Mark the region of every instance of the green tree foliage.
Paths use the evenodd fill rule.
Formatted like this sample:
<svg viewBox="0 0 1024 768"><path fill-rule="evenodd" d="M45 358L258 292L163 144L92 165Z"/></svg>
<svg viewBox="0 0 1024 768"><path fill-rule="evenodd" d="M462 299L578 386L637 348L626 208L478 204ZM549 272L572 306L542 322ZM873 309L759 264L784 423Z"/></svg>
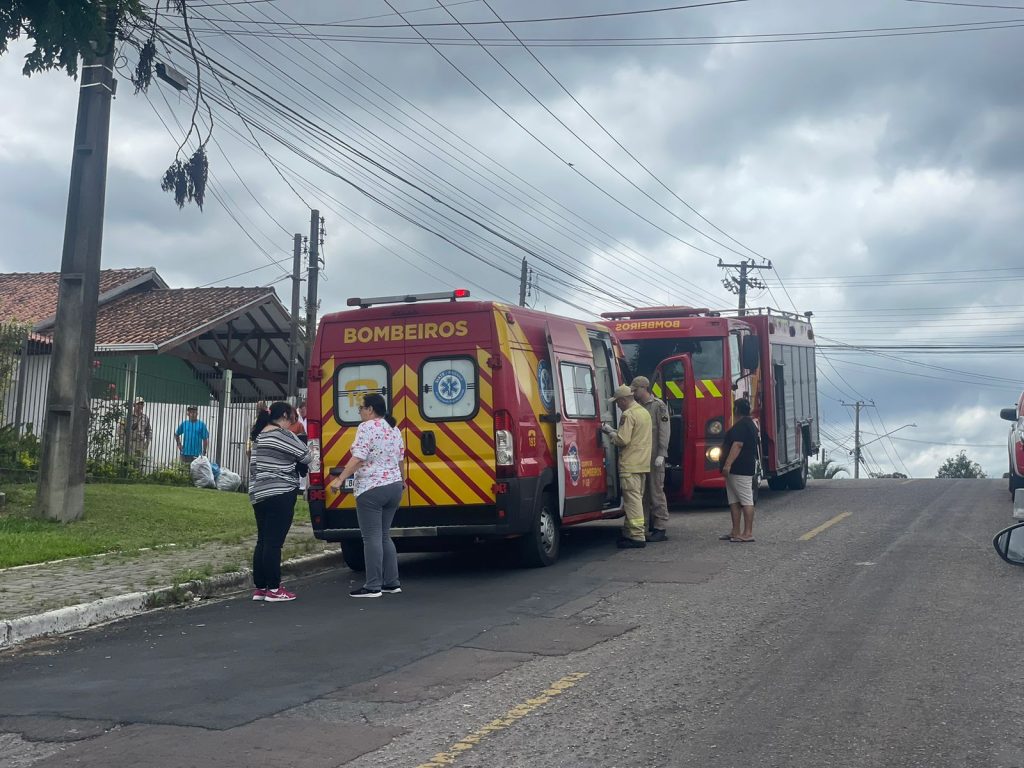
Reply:
<svg viewBox="0 0 1024 768"><path fill-rule="evenodd" d="M208 161L205 148L210 139L213 127L212 112L205 98L186 0L155 0L153 16L149 15L139 0L0 0L0 56L7 52L9 43L24 36L32 40L35 45L26 57L23 72L26 76L51 70L60 70L77 78L79 58L88 53L102 54L107 37L104 7L111 9L117 17L116 39L137 53L137 62L130 77L136 93L147 90L152 81L157 51L156 41L161 8L180 17L184 31L184 39L196 64L194 102L189 130L179 146L174 159L161 179L161 189L172 194L179 208L192 201L202 210L208 174ZM194 132L199 147L190 156L184 150ZM199 106L204 106L208 124L204 133Z"/></svg>
<svg viewBox="0 0 1024 768"><path fill-rule="evenodd" d="M9 42L24 36L34 41L34 48L26 57L23 72L26 76L54 69L62 70L72 77L77 77L79 59L84 51L94 49L97 43L105 39L105 24L101 4L95 0L9 0L0 3L0 55L6 53ZM119 22L118 39L128 40L134 27L149 20L139 0L116 0Z"/></svg>
<svg viewBox="0 0 1024 768"><path fill-rule="evenodd" d="M838 474L843 473L849 474L847 468L839 465L832 459L826 459L822 462L809 464L809 474L812 479L834 479Z"/></svg>
<svg viewBox="0 0 1024 768"><path fill-rule="evenodd" d="M969 459L965 450L961 450L956 456L950 457L945 461L939 469L936 476L938 478L985 478L986 476L979 464Z"/></svg>

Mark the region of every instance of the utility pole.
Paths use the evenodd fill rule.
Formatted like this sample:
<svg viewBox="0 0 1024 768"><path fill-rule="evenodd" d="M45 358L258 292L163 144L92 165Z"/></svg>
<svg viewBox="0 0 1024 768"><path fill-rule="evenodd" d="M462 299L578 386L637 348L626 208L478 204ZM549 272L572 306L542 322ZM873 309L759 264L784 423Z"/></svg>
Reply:
<svg viewBox="0 0 1024 768"><path fill-rule="evenodd" d="M311 364L313 347L317 326L317 316L318 300L317 296L319 265L319 247L322 243L320 211L315 209L311 210L308 263L308 277L306 319L306 332L304 361L307 371Z"/></svg>
<svg viewBox="0 0 1024 768"><path fill-rule="evenodd" d="M860 466L861 460L861 451L862 447L860 435L860 412L862 408L869 407L875 407L874 403L869 403L859 400L852 404L842 403L846 407L855 407L855 417L854 421L855 429L853 454L855 467L854 470L854 479L859 479Z"/></svg>
<svg viewBox="0 0 1024 768"><path fill-rule="evenodd" d="M117 17L115 3L103 4L106 21L105 37L84 49L59 284L53 348L47 394L47 407L36 499L36 514L66 523L81 518L84 506L84 488L89 417L89 384L94 353L101 258L111 103L117 86L113 74Z"/></svg>
<svg viewBox="0 0 1024 768"><path fill-rule="evenodd" d="M522 258L519 294L519 306L526 307L527 290L529 282L528 275L528 263L526 258Z"/></svg>
<svg viewBox="0 0 1024 768"><path fill-rule="evenodd" d="M765 264L755 264L752 260L744 259L738 264L724 264L720 258L718 266L727 269L740 269L740 274L738 280L731 276L724 278L722 282L724 287L731 292L738 293L739 300L738 305L739 315L743 317L746 313L746 301L747 287L765 289L766 285L759 279L748 276L749 270L756 270L773 269L770 260Z"/></svg>
<svg viewBox="0 0 1024 768"><path fill-rule="evenodd" d="M297 394L298 331L300 319L300 290L302 258L302 235L297 233L293 237L293 262L291 308L288 371L287 398L295 398Z"/></svg>

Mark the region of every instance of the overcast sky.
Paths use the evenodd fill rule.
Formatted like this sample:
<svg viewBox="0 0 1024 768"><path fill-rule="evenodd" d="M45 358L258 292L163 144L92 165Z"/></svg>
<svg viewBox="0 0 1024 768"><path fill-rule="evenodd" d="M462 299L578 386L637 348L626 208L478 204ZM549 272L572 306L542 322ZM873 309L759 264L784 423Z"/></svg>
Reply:
<svg viewBox="0 0 1024 768"><path fill-rule="evenodd" d="M113 112L103 266L154 266L171 286L274 284L287 305L292 232L309 232L309 207L319 208L326 221L325 267L320 290L323 312L342 310L346 297L468 287L478 296L516 301L521 257L540 270L533 305L581 317L638 303L734 307L717 260L770 259L777 270L758 273L771 289L754 291L749 303L812 312L822 345L1020 345L1024 337L1020 233L1024 210L1024 25L1024 10L885 0L751 0L701 8L513 25L537 61L502 26L467 22L535 18L633 11L682 3L615 0L447 2L451 15L431 0L391 0L418 27L414 32L381 1L209 3L192 25L221 78L204 75L215 120L210 155L212 182L204 211L178 208L158 186L192 112L191 100L162 84L136 96L126 77L135 60L124 58ZM853 428L848 402L874 401L862 416L864 439L916 422L866 449L870 468L927 477L962 444L992 477L1006 472L1005 424L997 415L1024 387L1023 350L895 352L824 349L819 352L820 404L829 455L848 467ZM77 92L76 83L59 74L20 76L23 43L0 59L0 225L5 233L0 272L59 270ZM764 42L814 33L885 28L870 38ZM192 77L195 69L182 54L168 50L161 57ZM470 45L423 45L418 33ZM511 75L468 37L476 34ZM977 21L1005 28L960 32ZM629 46L592 43L630 37ZM645 172L610 136L655 174ZM338 24L389 25L375 30Z"/></svg>

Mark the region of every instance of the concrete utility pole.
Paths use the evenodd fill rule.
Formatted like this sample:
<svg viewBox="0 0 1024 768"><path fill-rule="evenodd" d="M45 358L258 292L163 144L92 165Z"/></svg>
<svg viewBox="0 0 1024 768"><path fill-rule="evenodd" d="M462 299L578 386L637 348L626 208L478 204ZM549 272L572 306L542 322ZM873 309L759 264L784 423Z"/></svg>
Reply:
<svg viewBox="0 0 1024 768"><path fill-rule="evenodd" d="M298 331L300 319L300 292L302 257L302 235L297 233L293 237L293 262L291 308L287 394L287 398L297 398Z"/></svg>
<svg viewBox="0 0 1024 768"><path fill-rule="evenodd" d="M308 270L308 278L306 318L305 363L307 371L311 363L313 346L317 327L317 299L319 263L319 247L321 243L321 226L320 211L311 209L310 224Z"/></svg>
<svg viewBox="0 0 1024 768"><path fill-rule="evenodd" d="M520 284L519 293L519 306L524 307L526 306L526 302L528 282L528 263L526 258L522 258Z"/></svg>
<svg viewBox="0 0 1024 768"><path fill-rule="evenodd" d="M105 197L111 102L117 85L113 75L117 15L113 3L106 7L106 30L104 39L96 41L94 49L83 54L83 58L54 335L35 513L47 518L68 522L81 518L84 506L84 489L89 417L89 384L94 354Z"/></svg>
<svg viewBox="0 0 1024 768"><path fill-rule="evenodd" d="M740 273L739 279L728 277L722 281L724 286L730 291L739 294L738 308L740 316L745 315L746 305L746 295L748 287L757 288L762 288L766 287L762 281L748 276L748 270L761 270L774 268L769 260L766 264L755 264L752 260L744 259L738 264L726 264L719 260L718 266L722 268L738 268Z"/></svg>
<svg viewBox="0 0 1024 768"><path fill-rule="evenodd" d="M862 408L869 407L875 407L874 403L869 403L859 400L852 404L842 403L846 407L855 407L855 414L854 425L855 423L854 447L853 451L855 468L854 469L854 479L859 479L860 474L861 454L862 447L860 433L860 412Z"/></svg>

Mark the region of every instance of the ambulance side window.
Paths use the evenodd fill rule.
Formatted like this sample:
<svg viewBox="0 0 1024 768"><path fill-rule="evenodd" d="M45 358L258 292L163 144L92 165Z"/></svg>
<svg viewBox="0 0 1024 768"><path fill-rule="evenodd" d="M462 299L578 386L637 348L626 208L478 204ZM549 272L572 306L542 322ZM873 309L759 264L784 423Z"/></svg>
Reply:
<svg viewBox="0 0 1024 768"><path fill-rule="evenodd" d="M566 416L570 418L594 418L597 414L593 373L589 366L562 362L560 367L563 401Z"/></svg>
<svg viewBox="0 0 1024 768"><path fill-rule="evenodd" d="M390 394L388 384L390 378L387 366L382 363L360 363L343 365L337 369L335 377L335 402L334 411L336 421L344 425L356 425L360 423L359 407L365 394L372 393L382 394L390 406Z"/></svg>
<svg viewBox="0 0 1024 768"><path fill-rule="evenodd" d="M468 420L475 416L478 406L478 374L475 360L469 357L431 358L423 362L420 372L421 393L420 404L421 414L428 420L434 421L449 420Z"/></svg>

